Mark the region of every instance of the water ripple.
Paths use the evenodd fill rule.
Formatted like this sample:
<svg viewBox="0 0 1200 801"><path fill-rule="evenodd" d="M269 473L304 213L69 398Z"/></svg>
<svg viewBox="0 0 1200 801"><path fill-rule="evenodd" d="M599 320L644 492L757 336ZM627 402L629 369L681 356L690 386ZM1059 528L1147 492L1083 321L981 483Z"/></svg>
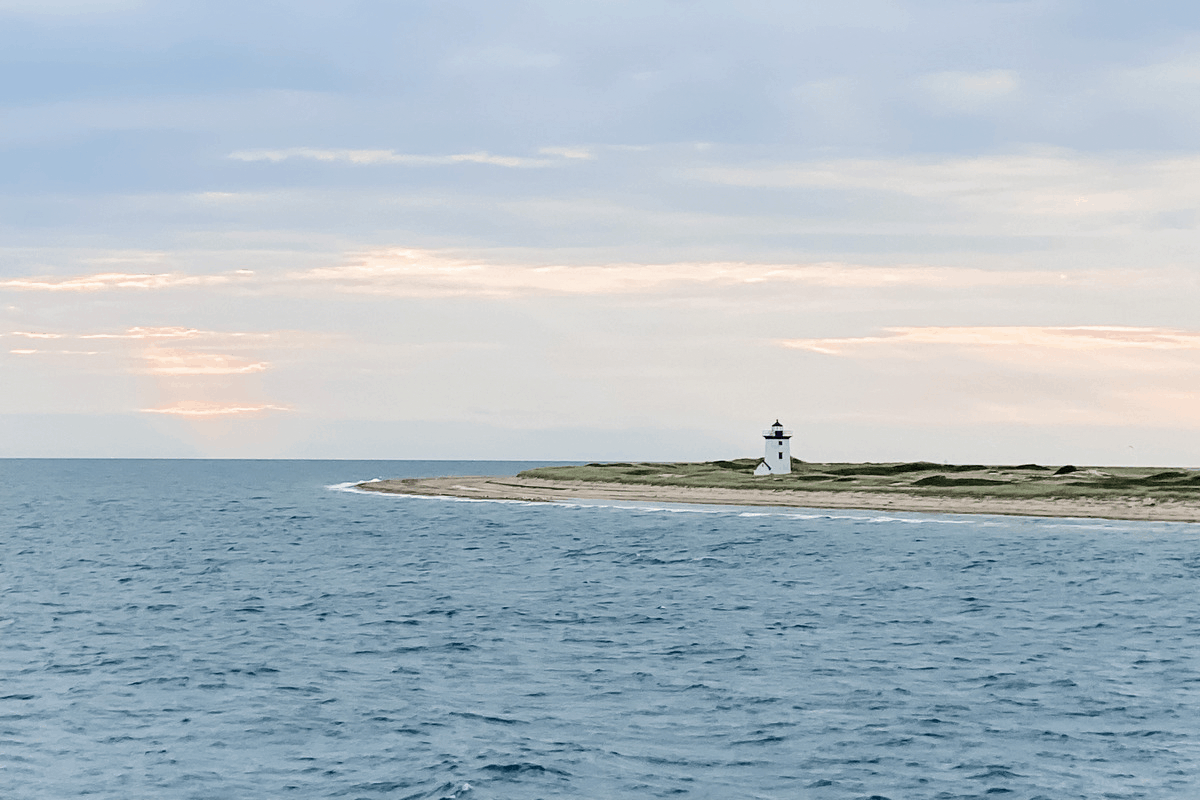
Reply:
<svg viewBox="0 0 1200 801"><path fill-rule="evenodd" d="M555 797L1194 797L1200 794L1200 659L1193 648L1200 631L1198 525L1123 522L609 504L472 503L339 492L356 476L484 472L480 464L0 460L0 497L9 513L0 535L0 796L450 798Z"/></svg>

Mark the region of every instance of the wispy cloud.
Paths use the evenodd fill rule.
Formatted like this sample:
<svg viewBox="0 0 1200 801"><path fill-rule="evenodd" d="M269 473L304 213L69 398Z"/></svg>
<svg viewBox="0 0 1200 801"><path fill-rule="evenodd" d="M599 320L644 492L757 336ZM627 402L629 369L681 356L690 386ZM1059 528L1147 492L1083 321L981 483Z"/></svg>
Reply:
<svg viewBox="0 0 1200 801"><path fill-rule="evenodd" d="M544 148L541 152L561 158L537 158L497 155L482 151L444 155L406 154L384 149L330 149L299 147L298 148L242 150L231 152L228 158L248 162L265 161L275 163L295 159L345 163L357 165L384 165L433 166L472 163L514 168L536 168L553 166L562 163L563 158L575 159L590 158L590 155L578 155L584 151L555 148Z"/></svg>
<svg viewBox="0 0 1200 801"><path fill-rule="evenodd" d="M0 289L10 289L24 291L74 292L90 292L117 289L152 290L180 287L199 287L226 284L236 279L229 275L189 275L165 273L153 274L118 273L98 273L98 274L65 278L44 277L40 278L22 278L0 281Z"/></svg>
<svg viewBox="0 0 1200 801"><path fill-rule="evenodd" d="M172 339L190 339L208 333L213 333L185 327L131 327L121 332L113 333L108 332L84 334L79 335L79 339L112 339L119 340Z"/></svg>
<svg viewBox="0 0 1200 801"><path fill-rule="evenodd" d="M237 375L261 372L269 368L270 364L264 361L253 361L230 355L202 353L170 349L155 349L142 355L147 364L146 372L157 375Z"/></svg>
<svg viewBox="0 0 1200 801"><path fill-rule="evenodd" d="M137 346L142 342L156 347L159 342L186 342L205 346L254 347L268 344L273 347L297 346L300 342L307 347L323 337L299 331L267 331L263 332L223 331L193 328L184 326L135 326L118 331L105 331L82 333L13 331L8 336L42 340L83 340L94 342L109 340L122 346ZM160 349L154 352L165 353L169 351ZM170 351L181 353L185 351Z"/></svg>
<svg viewBox="0 0 1200 801"><path fill-rule="evenodd" d="M581 147L542 147L538 152L545 155L556 156L567 159L592 160L596 158L594 152L587 148Z"/></svg>
<svg viewBox="0 0 1200 801"><path fill-rule="evenodd" d="M923 231L945 230L977 217L991 234L1016 232L1012 225L1020 222L1020 233L1027 235L1056 229L1064 219L1096 226L1150 221L1155 213L1197 208L1196 184L1200 181L1200 156L1159 159L1083 156L1067 151L1045 148L1022 153L992 156L940 158L844 159L821 161L708 166L691 169L686 174L702 181L731 186L826 189L906 197L926 203L931 219L921 224ZM876 227L885 222L876 215L860 218ZM912 219L903 220L911 231ZM956 218L946 218L952 209Z"/></svg>
<svg viewBox="0 0 1200 801"><path fill-rule="evenodd" d="M226 404L191 402L182 402L171 406L156 408L146 408L139 410L145 413L161 414L192 418L232 417L257 415L267 412L286 412L293 411L290 407L271 404Z"/></svg>
<svg viewBox="0 0 1200 801"><path fill-rule="evenodd" d="M695 262L562 265L500 263L464 258L442 251L395 248L356 253L344 264L301 271L279 272L241 270L209 275L105 273L64 278L19 278L0 282L0 287L24 291L77 292L178 289L250 291L259 294L288 294L314 285L340 292L400 297L463 295L507 297L537 294L594 295L661 292L677 288L750 284L774 284L870 290L884 288L970 289L983 287L1114 286L1162 279L1163 271L1122 269L1057 271L997 269L911 264L882 266L835 262L790 264L739 262ZM203 336L206 332L174 328L133 328L121 333L89 334L90 338L154 339Z"/></svg>
<svg viewBox="0 0 1200 801"><path fill-rule="evenodd" d="M232 338L236 339L251 338L271 338L275 334L259 332L224 332L191 328L179 326L149 327L135 326L120 332L109 332L81 334L80 339L150 340L170 340L208 338Z"/></svg>
<svg viewBox="0 0 1200 801"><path fill-rule="evenodd" d="M1112 326L998 326L994 327L903 327L885 328L883 336L781 340L777 343L784 347L831 354L876 346L919 345L940 345L994 348L1006 347L1049 348L1062 350L1137 349L1165 351L1200 350L1200 332L1161 328Z"/></svg>
<svg viewBox="0 0 1200 801"><path fill-rule="evenodd" d="M739 262L688 262L663 264L553 265L493 264L462 259L432 251L393 249L363 254L355 263L288 274L287 281L300 284L321 284L343 292L391 296L470 295L505 297L533 294L612 294L662 291L687 286L725 286L768 283L867 289L893 287L956 288L1003 286L1012 287L1060 286L1100 280L1130 280L1127 274L1093 272L1068 274L1042 271L996 270L915 265L871 266L836 263L796 264L759 264Z"/></svg>
<svg viewBox="0 0 1200 801"><path fill-rule="evenodd" d="M127 264L160 264L167 260L168 254L162 251L132 250L121 250L114 252L110 252L103 255L94 255L79 259L84 263L100 265Z"/></svg>
<svg viewBox="0 0 1200 801"><path fill-rule="evenodd" d="M263 372L272 366L267 360L213 352L198 352L187 347L206 347L257 348L280 345L278 333L223 332L177 326L167 327L133 327L123 331L75 334L44 332L14 331L9 336L46 341L86 341L94 347L107 343L108 353L123 354L127 358L117 363L128 365L123 371L161 376L244 375ZM33 348L14 348L9 353L20 355L97 355L106 351ZM300 335L308 344L312 344L312 336Z"/></svg>
<svg viewBox="0 0 1200 801"><path fill-rule="evenodd" d="M978 112L991 108L998 101L1014 95L1019 87L1018 75L1013 71L996 69L976 72L946 71L928 74L917 79L916 86L937 106L958 112Z"/></svg>
<svg viewBox="0 0 1200 801"><path fill-rule="evenodd" d="M1045 425L1089 425L1200 428L1195 410L1200 402L1200 332L1170 327L1093 326L990 326L885 328L876 336L780 340L776 345L847 358L836 370L860 371L856 381L870 384L875 390L845 398L846 411L888 420L940 424L949 422Z"/></svg>

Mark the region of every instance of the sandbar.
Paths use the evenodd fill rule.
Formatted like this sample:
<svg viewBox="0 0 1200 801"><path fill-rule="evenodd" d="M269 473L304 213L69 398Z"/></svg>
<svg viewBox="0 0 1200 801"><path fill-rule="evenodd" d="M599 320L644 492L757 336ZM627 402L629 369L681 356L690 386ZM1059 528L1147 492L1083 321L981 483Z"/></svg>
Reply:
<svg viewBox="0 0 1200 801"><path fill-rule="evenodd" d="M962 497L931 496L893 491L887 493L847 490L691 487L541 479L524 477L459 476L375 481L355 485L361 490L408 495L536 502L561 502L599 500L654 503L876 510L932 513L1000 515L1178 522L1200 522L1200 501L1129 496L1099 498L1016 498L990 497L984 494Z"/></svg>

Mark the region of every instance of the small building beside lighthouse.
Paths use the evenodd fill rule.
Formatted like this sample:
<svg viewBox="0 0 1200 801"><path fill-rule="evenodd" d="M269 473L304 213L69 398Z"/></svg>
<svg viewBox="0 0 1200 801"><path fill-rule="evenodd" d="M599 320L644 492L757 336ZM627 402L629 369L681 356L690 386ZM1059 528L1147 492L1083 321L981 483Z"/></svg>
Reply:
<svg viewBox="0 0 1200 801"><path fill-rule="evenodd" d="M794 432L784 430L778 418L770 429L763 431L765 442L765 453L763 461L757 466L754 472L756 476L789 474L791 469L790 438Z"/></svg>

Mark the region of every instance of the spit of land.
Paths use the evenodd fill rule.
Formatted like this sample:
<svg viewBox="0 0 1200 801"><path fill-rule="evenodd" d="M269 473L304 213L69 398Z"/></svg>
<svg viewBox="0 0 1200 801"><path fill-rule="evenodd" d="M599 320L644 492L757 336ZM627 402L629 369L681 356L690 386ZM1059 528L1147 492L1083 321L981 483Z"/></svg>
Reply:
<svg viewBox="0 0 1200 801"><path fill-rule="evenodd" d="M757 458L697 463L636 463L620 462L535 468L511 477L445 477L372 481L356 485L362 490L409 495L540 502L587 500L873 510L1200 522L1200 470L1120 467L942 465L928 462L900 463L811 463L794 460L791 474L757 477L753 473Z"/></svg>

